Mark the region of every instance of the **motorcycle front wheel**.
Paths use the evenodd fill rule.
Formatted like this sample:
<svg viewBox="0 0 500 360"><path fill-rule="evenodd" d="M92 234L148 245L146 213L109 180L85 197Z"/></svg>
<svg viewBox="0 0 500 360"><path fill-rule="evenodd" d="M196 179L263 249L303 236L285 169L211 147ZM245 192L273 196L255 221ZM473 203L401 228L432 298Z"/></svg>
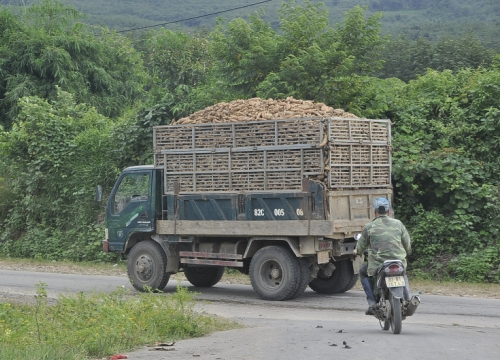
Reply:
<svg viewBox="0 0 500 360"><path fill-rule="evenodd" d="M402 316L401 303L400 299L396 298L391 294L390 296L391 302L390 300L391 306L391 313L390 324L393 334L400 334L402 329Z"/></svg>
<svg viewBox="0 0 500 360"><path fill-rule="evenodd" d="M379 322L381 329L385 331L389 330L390 326L391 326L390 321L389 319L385 319L383 320L379 320Z"/></svg>

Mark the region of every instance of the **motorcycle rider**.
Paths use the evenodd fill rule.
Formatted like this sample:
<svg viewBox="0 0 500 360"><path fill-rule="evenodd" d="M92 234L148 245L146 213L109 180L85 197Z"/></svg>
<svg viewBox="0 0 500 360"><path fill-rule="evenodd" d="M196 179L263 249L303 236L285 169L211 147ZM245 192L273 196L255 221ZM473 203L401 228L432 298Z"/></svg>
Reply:
<svg viewBox="0 0 500 360"><path fill-rule="evenodd" d="M361 283L365 292L369 306L366 315L374 315L373 308L376 303L369 276L376 276L377 271L385 260L401 260L406 268L406 255L411 253L411 241L407 230L401 221L389 217L390 208L389 201L385 198L376 198L373 204L375 217L371 222L364 226L361 236L354 251L353 255L362 254L368 248L368 263L363 265L360 269L359 273ZM408 280L405 274L405 295L409 299L409 287Z"/></svg>

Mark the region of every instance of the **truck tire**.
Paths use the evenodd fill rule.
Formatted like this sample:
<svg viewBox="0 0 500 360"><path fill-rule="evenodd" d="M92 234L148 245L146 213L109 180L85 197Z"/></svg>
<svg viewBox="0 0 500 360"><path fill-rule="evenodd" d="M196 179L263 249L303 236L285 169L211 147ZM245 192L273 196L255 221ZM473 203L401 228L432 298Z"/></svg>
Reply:
<svg viewBox="0 0 500 360"><path fill-rule="evenodd" d="M339 292L342 293L343 293L352 289L358 280L359 276L359 274L352 274L351 278L349 282L344 289Z"/></svg>
<svg viewBox="0 0 500 360"><path fill-rule="evenodd" d="M127 271L133 287L140 291L146 291L146 288L150 288L154 291L163 290L168 282L171 275L165 272L167 261L166 255L160 245L153 241L148 240L137 243L130 251L127 262Z"/></svg>
<svg viewBox="0 0 500 360"><path fill-rule="evenodd" d="M307 287L308 284L310 279L310 275L309 264L307 260L303 258L297 258L299 265L300 276L297 288L293 294L288 298L285 300L296 298L303 294L303 293Z"/></svg>
<svg viewBox="0 0 500 360"><path fill-rule="evenodd" d="M261 299L275 301L285 300L293 296L300 281L300 272L299 263L296 257L289 249L278 246L269 246L259 249L251 260L249 272L252 286L255 292L259 295Z"/></svg>
<svg viewBox="0 0 500 360"><path fill-rule="evenodd" d="M218 283L222 277L224 273L225 267L197 266L191 267L184 267L184 273L188 281L193 285L199 287L210 287Z"/></svg>
<svg viewBox="0 0 500 360"><path fill-rule="evenodd" d="M347 290L348 285L350 284L353 273L351 262L348 259L335 262L336 269L334 271L332 275L328 278L321 277L321 273L318 274L318 277L313 280L309 283L310 288L316 292L322 294L334 294L341 293Z"/></svg>

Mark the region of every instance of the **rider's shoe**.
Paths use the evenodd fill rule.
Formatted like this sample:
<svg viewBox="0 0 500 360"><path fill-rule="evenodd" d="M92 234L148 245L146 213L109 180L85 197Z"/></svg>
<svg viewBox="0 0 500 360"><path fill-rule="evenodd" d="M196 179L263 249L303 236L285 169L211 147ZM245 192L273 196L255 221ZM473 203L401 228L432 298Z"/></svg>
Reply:
<svg viewBox="0 0 500 360"><path fill-rule="evenodd" d="M374 306L369 306L367 310L365 311L365 315L375 315Z"/></svg>

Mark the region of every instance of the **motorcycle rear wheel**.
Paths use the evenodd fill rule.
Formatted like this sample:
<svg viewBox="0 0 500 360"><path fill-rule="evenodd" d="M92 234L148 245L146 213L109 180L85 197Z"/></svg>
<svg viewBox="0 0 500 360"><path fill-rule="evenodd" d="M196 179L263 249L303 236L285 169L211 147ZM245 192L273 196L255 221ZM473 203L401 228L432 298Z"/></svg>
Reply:
<svg viewBox="0 0 500 360"><path fill-rule="evenodd" d="M390 297L391 309L391 313L390 324L393 334L400 334L402 329L402 316L401 303L400 299L396 298L391 294Z"/></svg>

